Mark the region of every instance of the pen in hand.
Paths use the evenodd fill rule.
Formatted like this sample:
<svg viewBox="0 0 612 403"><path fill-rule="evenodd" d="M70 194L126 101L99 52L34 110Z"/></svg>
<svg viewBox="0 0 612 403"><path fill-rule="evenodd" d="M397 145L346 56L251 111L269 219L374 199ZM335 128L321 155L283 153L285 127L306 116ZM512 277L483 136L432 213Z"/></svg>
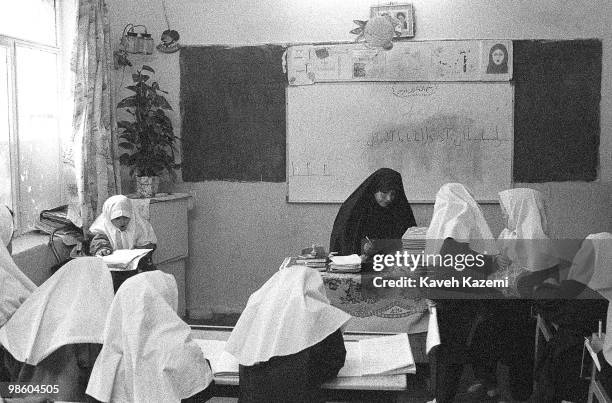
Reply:
<svg viewBox="0 0 612 403"><path fill-rule="evenodd" d="M365 243L363 247L363 251L365 254L369 254L373 249L373 243L368 236L365 236L366 241L367 239L367 243Z"/></svg>

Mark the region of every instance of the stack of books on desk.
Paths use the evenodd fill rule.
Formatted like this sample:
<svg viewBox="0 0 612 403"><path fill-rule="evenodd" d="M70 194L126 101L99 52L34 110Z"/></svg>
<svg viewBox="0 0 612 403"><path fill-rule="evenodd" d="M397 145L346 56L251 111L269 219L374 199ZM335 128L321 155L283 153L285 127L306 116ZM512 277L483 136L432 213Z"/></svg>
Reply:
<svg viewBox="0 0 612 403"><path fill-rule="evenodd" d="M314 268L320 271L325 271L327 268L328 258L314 258L302 256L298 256L300 257L296 258L294 264L297 265L303 265L309 267Z"/></svg>
<svg viewBox="0 0 612 403"><path fill-rule="evenodd" d="M426 235L428 228L426 227L411 227L406 231L402 237L402 244L404 250L417 252L419 253L425 249L426 241Z"/></svg>
<svg viewBox="0 0 612 403"><path fill-rule="evenodd" d="M358 255L354 254L353 255L343 256L334 256L330 257L331 261L329 265L329 271L332 272L355 273L360 272L361 268L361 259Z"/></svg>

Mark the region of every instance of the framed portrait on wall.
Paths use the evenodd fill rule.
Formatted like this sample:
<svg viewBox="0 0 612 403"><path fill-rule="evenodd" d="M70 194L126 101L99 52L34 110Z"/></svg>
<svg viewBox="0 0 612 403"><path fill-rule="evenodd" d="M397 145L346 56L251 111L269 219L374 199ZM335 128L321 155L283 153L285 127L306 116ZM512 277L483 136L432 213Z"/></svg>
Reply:
<svg viewBox="0 0 612 403"><path fill-rule="evenodd" d="M371 6L370 18L377 16L389 15L394 23L395 24L396 38L411 38L415 36L414 21L414 9L412 4L395 4L391 5L383 5Z"/></svg>

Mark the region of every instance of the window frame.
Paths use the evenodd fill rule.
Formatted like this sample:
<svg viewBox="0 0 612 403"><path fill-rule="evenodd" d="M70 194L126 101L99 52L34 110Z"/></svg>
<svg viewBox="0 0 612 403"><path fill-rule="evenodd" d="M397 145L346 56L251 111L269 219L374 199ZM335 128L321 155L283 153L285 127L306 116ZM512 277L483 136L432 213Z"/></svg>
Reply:
<svg viewBox="0 0 612 403"><path fill-rule="evenodd" d="M7 52L6 66L7 70L8 119L9 143L9 161L11 184L11 208L14 212L14 219L16 231L15 236L31 231L31 228L25 228L22 218L23 205L19 178L20 174L19 125L18 119L19 113L18 109L17 68L17 48L22 47L47 52L55 55L57 88L56 89L56 121L59 145L57 158L58 162L58 170L57 185L62 203L66 200L65 190L63 185L64 181L62 150L62 103L62 79L64 75L62 71L62 59L64 55L60 46L60 34L63 30L60 23L62 19L60 2L54 1L55 46L13 37L8 35L0 34L0 46L6 48Z"/></svg>

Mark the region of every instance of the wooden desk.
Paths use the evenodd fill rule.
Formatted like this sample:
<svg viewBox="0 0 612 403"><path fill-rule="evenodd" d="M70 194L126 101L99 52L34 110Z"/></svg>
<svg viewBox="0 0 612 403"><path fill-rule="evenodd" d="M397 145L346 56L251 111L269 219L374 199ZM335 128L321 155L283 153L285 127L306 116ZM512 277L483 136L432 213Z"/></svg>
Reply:
<svg viewBox="0 0 612 403"><path fill-rule="evenodd" d="M356 400L378 402L424 402L429 396L426 390L426 379L417 369L417 374L408 374L385 376L350 377L336 378L322 385L327 400ZM232 327L214 326L191 326L193 339L228 340ZM214 377L213 396L238 397L239 376L228 377ZM390 333L377 333L345 332L344 337L350 339L358 339L382 336ZM416 350L412 345L413 339L409 334L412 349Z"/></svg>
<svg viewBox="0 0 612 403"><path fill-rule="evenodd" d="M391 272L339 273L335 272L321 272L327 296L332 305L354 316L347 326L346 330L363 332L380 331L391 333L406 332L410 334L423 333L427 332L429 320L428 302L416 288L378 288L367 286L376 277L398 278L404 276L410 276L414 274L408 267ZM295 264L296 257L286 257L278 270L289 268Z"/></svg>

